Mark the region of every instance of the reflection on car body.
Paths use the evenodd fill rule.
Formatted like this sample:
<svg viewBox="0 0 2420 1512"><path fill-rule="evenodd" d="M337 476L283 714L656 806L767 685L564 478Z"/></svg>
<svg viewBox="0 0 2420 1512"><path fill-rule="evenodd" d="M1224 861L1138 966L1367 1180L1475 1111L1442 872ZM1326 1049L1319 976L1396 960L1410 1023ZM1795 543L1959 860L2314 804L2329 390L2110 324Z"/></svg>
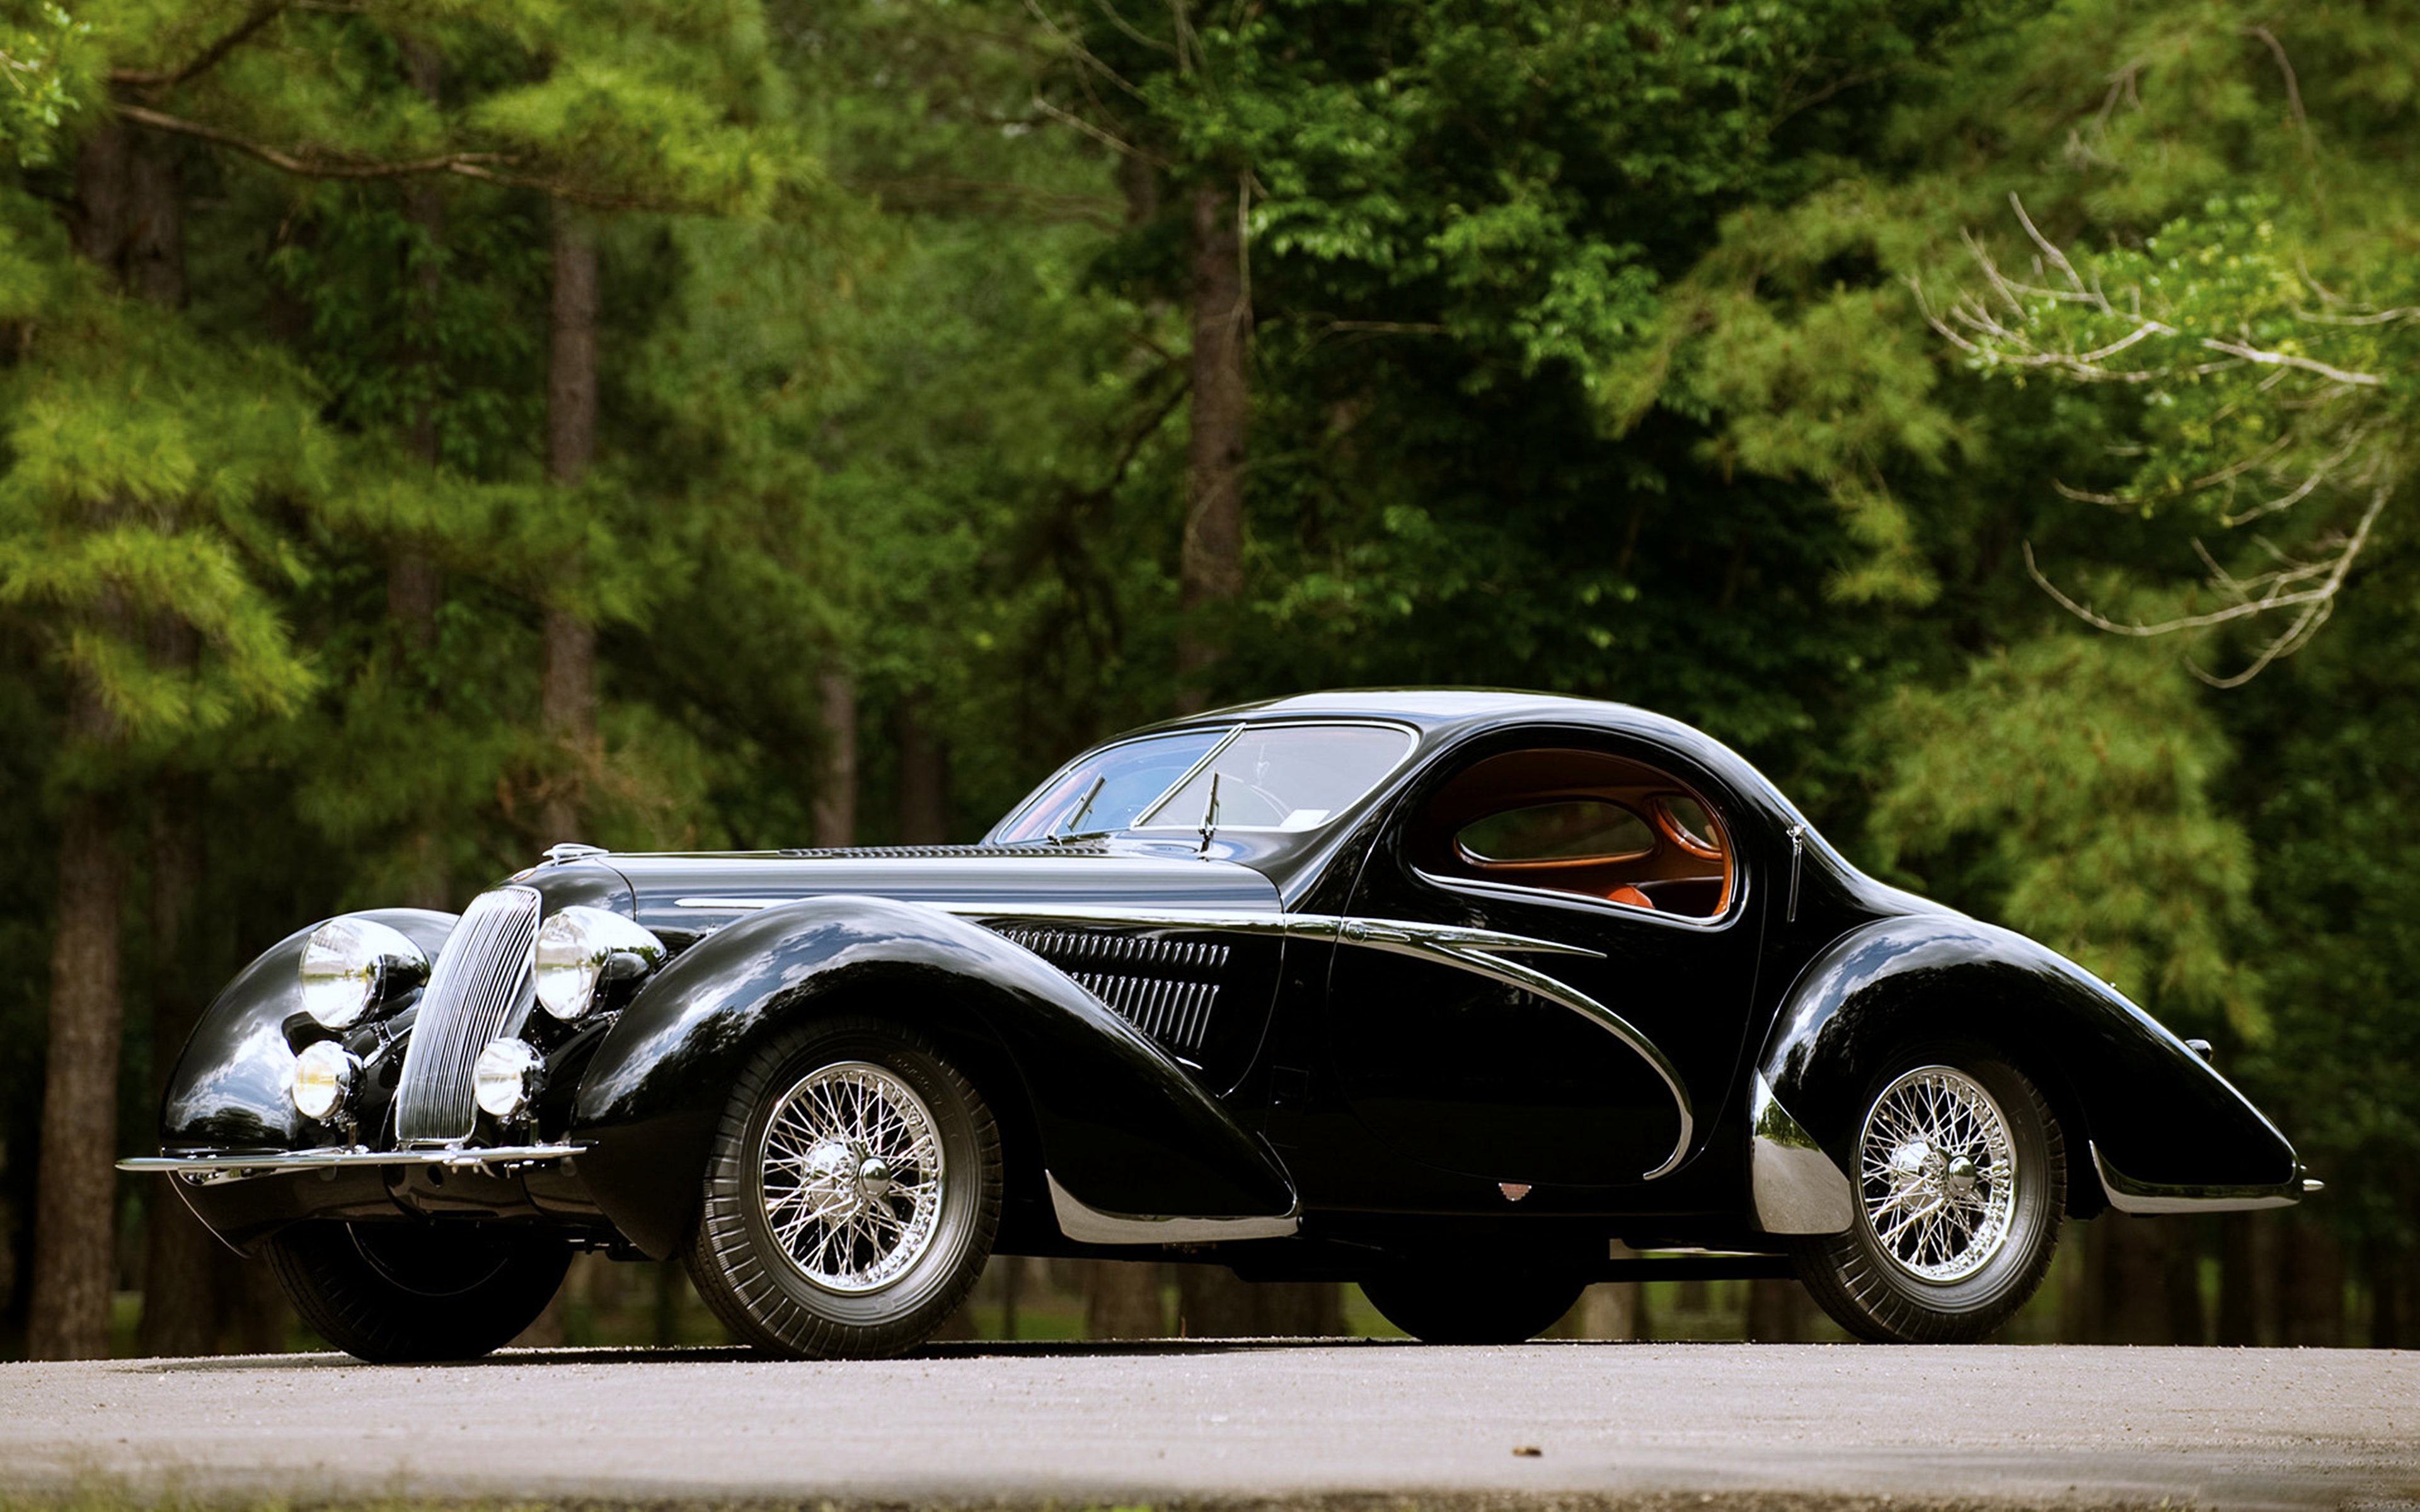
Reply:
<svg viewBox="0 0 2420 1512"><path fill-rule="evenodd" d="M453 915L383 908L320 922L271 949L220 995L169 1082L158 1168L223 1238L270 1255L306 1319L365 1359L467 1357L509 1339L546 1304L573 1248L683 1260L735 1335L774 1353L870 1356L913 1347L961 1302L989 1253L1186 1258L1264 1279L1354 1279L1405 1331L1431 1340L1513 1341L1544 1328L1590 1281L1665 1274L1795 1274L1857 1335L1906 1342L1985 1337L2040 1284L2063 1214L2215 1211L2296 1201L2306 1185L2290 1146L2209 1063L2116 991L2040 945L1864 877L1740 757L1687 726L1616 704L1529 694L1417 689L1311 695L1192 717L1102 747L1050 776L975 846L632 856L566 845Z"/></svg>

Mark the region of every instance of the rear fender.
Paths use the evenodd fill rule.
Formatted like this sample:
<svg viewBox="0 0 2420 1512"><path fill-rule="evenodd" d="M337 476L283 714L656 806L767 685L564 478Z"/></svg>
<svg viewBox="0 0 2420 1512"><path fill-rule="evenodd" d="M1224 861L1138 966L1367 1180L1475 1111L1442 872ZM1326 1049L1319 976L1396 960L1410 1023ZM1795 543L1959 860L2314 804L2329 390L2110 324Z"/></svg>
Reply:
<svg viewBox="0 0 2420 1512"><path fill-rule="evenodd" d="M2185 1043L2112 987L2031 939L1962 916L1946 914L1885 919L1848 933L1807 965L1783 1002L1758 1060L1771 1095L1843 1171L1854 1171L1854 1147L1872 1084L1915 1044L1978 1041L2007 1057L2043 1088L2068 1134L2071 1211L2089 1217L2110 1195L2094 1171L2114 1169L2128 1189L2175 1193L2200 1209L2269 1205L2299 1196L2301 1170L2291 1146L2267 1118Z"/></svg>
<svg viewBox="0 0 2420 1512"><path fill-rule="evenodd" d="M917 1028L978 1031L1001 1051L1016 1085L984 1085L988 1100L1021 1099L1043 1167L1083 1205L1111 1212L1260 1218L1291 1211L1293 1189L1277 1163L1148 1038L1039 957L986 929L927 905L868 897L827 896L766 910L721 929L677 957L630 1002L599 1046L577 1094L570 1137L589 1147L577 1160L579 1175L601 1209L637 1246L660 1259L676 1252L693 1226L714 1131L740 1070L770 1035L823 1013L871 1013ZM1011 1180L1041 1183L1040 1172L1010 1172Z"/></svg>

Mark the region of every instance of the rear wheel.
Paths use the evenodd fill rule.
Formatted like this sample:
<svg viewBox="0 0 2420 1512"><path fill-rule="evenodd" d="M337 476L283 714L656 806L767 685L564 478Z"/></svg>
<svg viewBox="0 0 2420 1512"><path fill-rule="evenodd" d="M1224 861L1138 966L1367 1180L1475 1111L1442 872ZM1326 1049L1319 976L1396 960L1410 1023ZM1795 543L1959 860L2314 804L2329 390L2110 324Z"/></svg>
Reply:
<svg viewBox="0 0 2420 1512"><path fill-rule="evenodd" d="M1515 1344L1532 1338L1558 1321L1576 1301L1582 1287L1576 1279L1546 1273L1518 1272L1487 1275L1423 1268L1388 1271L1361 1282L1366 1297L1388 1321L1422 1342L1440 1344Z"/></svg>
<svg viewBox="0 0 2420 1512"><path fill-rule="evenodd" d="M928 1337L970 1292L991 1249L1001 1201L1001 1158L996 1121L970 1082L921 1035L877 1020L833 1020L808 1026L776 1040L750 1064L729 1100L708 1161L702 1214L688 1262L701 1295L737 1337L768 1352L794 1357L869 1357L900 1353Z"/></svg>
<svg viewBox="0 0 2420 1512"><path fill-rule="evenodd" d="M1857 1219L1846 1233L1794 1240L1792 1251L1802 1280L1829 1315L1855 1335L1879 1342L1961 1343L1985 1339L2029 1300L2050 1267L2065 1201L2066 1157L2058 1124L2039 1089L2022 1072L1984 1051L1951 1049L1916 1057L1875 1081L1857 1136Z"/></svg>
<svg viewBox="0 0 2420 1512"><path fill-rule="evenodd" d="M538 1317L560 1287L571 1256L567 1243L549 1237L436 1225L321 1223L296 1224L269 1241L266 1257L303 1321L337 1348L373 1364L465 1360L487 1354L512 1339Z"/></svg>

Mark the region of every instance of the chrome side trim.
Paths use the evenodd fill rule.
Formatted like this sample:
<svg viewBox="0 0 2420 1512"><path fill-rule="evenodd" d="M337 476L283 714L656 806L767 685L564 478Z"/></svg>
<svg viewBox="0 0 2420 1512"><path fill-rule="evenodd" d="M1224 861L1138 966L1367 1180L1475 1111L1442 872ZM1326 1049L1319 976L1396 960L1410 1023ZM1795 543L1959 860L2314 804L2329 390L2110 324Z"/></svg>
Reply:
<svg viewBox="0 0 2420 1512"><path fill-rule="evenodd" d="M2289 1206L2298 1202L2304 1193L2318 1188L2302 1178L2298 1167L2295 1180L2277 1185L2231 1185L2211 1184L2163 1185L2136 1180L2118 1172L2099 1150L2096 1143L2086 1143L2110 1206L2119 1211L2136 1215L2246 1211Z"/></svg>
<svg viewBox="0 0 2420 1512"><path fill-rule="evenodd" d="M1233 910L1125 909L1111 907L1025 906L1001 901L931 904L954 915L985 919L1039 920L1106 927L1148 927L1274 935L1386 950L1440 962L1528 992L1574 1011L1619 1040L1646 1061L1666 1086L1679 1115L1680 1132L1670 1155L1641 1178L1652 1180L1676 1169L1691 1146L1695 1132L1694 1103L1672 1060L1641 1030L1608 1007L1549 976L1503 958L1504 953L1542 953L1600 957L1603 952L1533 937L1453 925L1327 915L1262 913ZM733 897L677 898L675 907L732 912L762 910L804 899Z"/></svg>
<svg viewBox="0 0 2420 1512"><path fill-rule="evenodd" d="M1263 1217L1194 1217L1114 1214L1092 1208L1069 1194L1051 1172L1045 1173L1056 1220L1065 1238L1080 1242L1114 1245L1176 1244L1292 1237L1299 1228L1298 1209L1286 1214Z"/></svg>
<svg viewBox="0 0 2420 1512"><path fill-rule="evenodd" d="M210 1185L265 1176L362 1166L429 1166L457 1169L517 1166L574 1158L589 1147L576 1144L400 1150L314 1149L262 1155L216 1155L132 1158L116 1162L116 1169L127 1172L169 1174L192 1185Z"/></svg>
<svg viewBox="0 0 2420 1512"><path fill-rule="evenodd" d="M1751 1182L1756 1220L1763 1232L1782 1234L1836 1234L1850 1228L1855 1217L1854 1195L1846 1176L1778 1100L1761 1070L1753 1074L1751 1099Z"/></svg>

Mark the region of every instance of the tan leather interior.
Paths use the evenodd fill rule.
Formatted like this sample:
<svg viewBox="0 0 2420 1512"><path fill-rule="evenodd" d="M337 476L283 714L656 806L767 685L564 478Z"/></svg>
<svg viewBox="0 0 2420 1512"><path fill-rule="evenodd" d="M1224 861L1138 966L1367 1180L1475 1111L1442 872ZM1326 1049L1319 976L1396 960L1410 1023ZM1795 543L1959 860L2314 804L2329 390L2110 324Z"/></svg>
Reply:
<svg viewBox="0 0 2420 1512"><path fill-rule="evenodd" d="M1545 748L1510 752L1481 760L1453 779L1431 799L1409 837L1415 864L1428 872L1574 893L1629 906L1699 918L1717 917L1728 908L1734 887L1734 861L1714 806L1665 772L1608 753L1573 748ZM1650 848L1619 856L1507 860L1474 856L1456 838L1481 820L1524 809L1582 801L1613 804L1636 815L1654 836ZM1694 836L1667 805L1684 798L1705 813L1713 835Z"/></svg>

